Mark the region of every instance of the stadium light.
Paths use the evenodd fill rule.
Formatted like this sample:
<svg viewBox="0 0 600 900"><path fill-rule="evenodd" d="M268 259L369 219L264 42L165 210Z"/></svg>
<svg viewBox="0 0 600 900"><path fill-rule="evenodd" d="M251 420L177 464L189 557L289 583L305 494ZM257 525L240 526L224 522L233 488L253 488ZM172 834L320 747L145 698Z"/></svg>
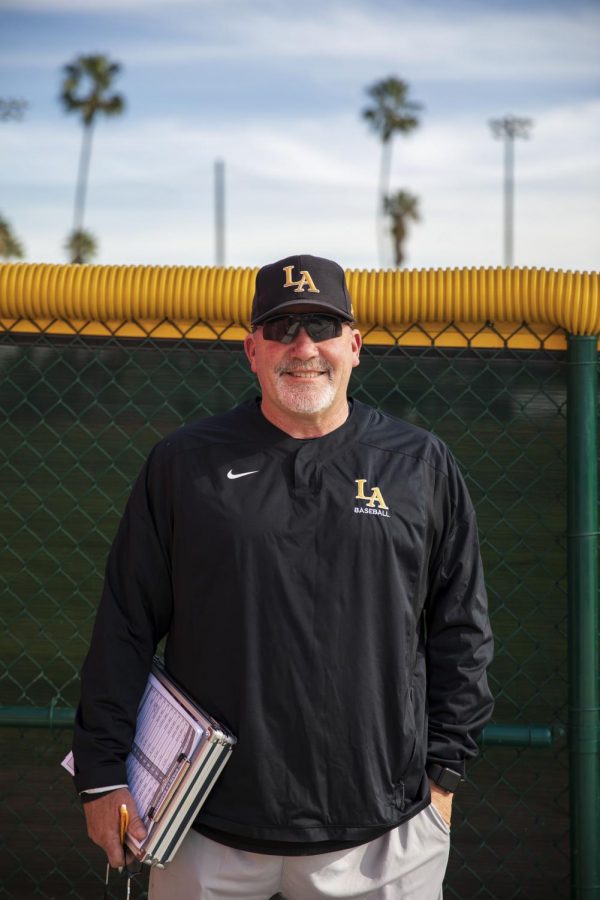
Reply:
<svg viewBox="0 0 600 900"><path fill-rule="evenodd" d="M533 126L533 120L526 118L522 118L509 114L500 119L494 119L489 122L493 136L504 141L504 265L510 268L513 264L514 236L514 142L516 138L529 139L529 129Z"/></svg>

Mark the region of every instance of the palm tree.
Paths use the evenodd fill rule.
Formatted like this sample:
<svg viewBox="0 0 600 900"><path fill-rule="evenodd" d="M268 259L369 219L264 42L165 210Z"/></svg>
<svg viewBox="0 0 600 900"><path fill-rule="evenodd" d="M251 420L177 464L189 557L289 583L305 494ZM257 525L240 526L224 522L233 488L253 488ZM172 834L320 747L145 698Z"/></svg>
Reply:
<svg viewBox="0 0 600 900"><path fill-rule="evenodd" d="M19 240L15 237L9 222L0 214L0 257L6 259L14 258L21 259L24 255L24 250L22 245Z"/></svg>
<svg viewBox="0 0 600 900"><path fill-rule="evenodd" d="M88 231L81 229L77 231L73 230L69 235L64 246L68 253L69 257L73 263L78 263L83 264L88 263L97 256L98 248L96 238Z"/></svg>
<svg viewBox="0 0 600 900"><path fill-rule="evenodd" d="M374 104L362 110L362 116L381 140L382 148L376 222L378 252L381 266L385 261L384 213L386 200L389 194L389 188L392 152L392 139L396 133L407 135L420 125L417 113L423 108L421 104L408 100L409 83L391 76L371 85L366 91Z"/></svg>
<svg viewBox="0 0 600 900"><path fill-rule="evenodd" d="M61 89L61 100L66 112L80 112L83 125L83 135L79 163L75 198L72 236L83 231L83 221L93 133L93 128L97 115L101 113L107 116L116 116L123 112L125 105L123 96L119 94L108 95L112 82L121 70L120 64L111 62L104 55L78 56L73 63L64 66L64 78ZM89 86L88 92L82 85L82 81L87 82ZM75 263L82 261L75 256L71 261ZM78 245L76 240L72 246ZM67 245L72 243L70 238Z"/></svg>
<svg viewBox="0 0 600 900"><path fill-rule="evenodd" d="M384 203L385 210L390 220L390 231L394 244L395 263L397 267L401 266L405 258L403 247L407 234L409 220L420 221L420 213L418 207L418 197L404 190L399 190L394 194L385 198Z"/></svg>

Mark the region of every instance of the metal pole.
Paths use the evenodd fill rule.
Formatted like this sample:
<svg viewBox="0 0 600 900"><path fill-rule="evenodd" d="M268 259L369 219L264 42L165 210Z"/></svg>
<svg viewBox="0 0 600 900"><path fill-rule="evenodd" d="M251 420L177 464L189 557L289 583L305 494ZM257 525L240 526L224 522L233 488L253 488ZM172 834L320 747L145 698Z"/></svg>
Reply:
<svg viewBox="0 0 600 900"><path fill-rule="evenodd" d="M223 160L216 160L214 165L215 209L215 262L217 266L225 266L225 166Z"/></svg>
<svg viewBox="0 0 600 900"><path fill-rule="evenodd" d="M530 119L520 118L513 115L507 115L501 119L490 120L490 125L494 137L504 139L504 183L503 187L504 197L504 267L512 267L513 263L514 231L514 142L516 138L528 138L530 129L533 123Z"/></svg>
<svg viewBox="0 0 600 900"><path fill-rule="evenodd" d="M513 263L513 234L514 212L514 139L507 130L504 139L505 158L504 173L504 264L507 267L512 267Z"/></svg>
<svg viewBox="0 0 600 900"><path fill-rule="evenodd" d="M562 727L546 725L512 725L488 724L477 739L480 746L498 746L546 748L551 747L556 739L565 736ZM0 706L0 729L4 727L35 728L72 728L76 712L75 708L65 707Z"/></svg>
<svg viewBox="0 0 600 900"><path fill-rule="evenodd" d="M75 708L51 706L47 707L13 706L2 706L0 710L0 727L15 727L24 728L28 727L39 728L72 728L76 712Z"/></svg>
<svg viewBox="0 0 600 900"><path fill-rule="evenodd" d="M597 393L598 337L568 335L568 367L567 420L568 444L568 578L569 733L571 869L572 897L576 900L600 898L600 719L598 633L598 510L597 445L598 405Z"/></svg>

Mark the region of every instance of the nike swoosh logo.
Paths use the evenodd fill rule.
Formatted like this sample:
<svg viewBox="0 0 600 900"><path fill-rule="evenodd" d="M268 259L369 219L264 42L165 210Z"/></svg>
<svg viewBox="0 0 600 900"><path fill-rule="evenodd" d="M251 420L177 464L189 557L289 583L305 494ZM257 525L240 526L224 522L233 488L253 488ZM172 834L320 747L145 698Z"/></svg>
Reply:
<svg viewBox="0 0 600 900"><path fill-rule="evenodd" d="M227 478L231 480L247 476L248 475L255 474L259 472L259 470L254 470L246 472L239 473L235 473L230 469L227 474Z"/></svg>

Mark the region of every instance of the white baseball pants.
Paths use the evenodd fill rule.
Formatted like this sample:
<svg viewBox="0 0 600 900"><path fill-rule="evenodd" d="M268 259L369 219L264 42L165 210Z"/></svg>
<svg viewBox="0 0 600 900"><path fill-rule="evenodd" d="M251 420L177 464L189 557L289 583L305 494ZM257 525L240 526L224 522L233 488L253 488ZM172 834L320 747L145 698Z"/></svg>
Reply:
<svg viewBox="0 0 600 900"><path fill-rule="evenodd" d="M241 851L217 843L191 830L172 861L164 870L152 869L150 877L149 900L267 900L279 892L288 900L321 900L325 898L350 900L441 900L443 880L449 855L450 830L434 806L430 805L412 819L373 841L351 849L309 856L278 856Z"/></svg>

